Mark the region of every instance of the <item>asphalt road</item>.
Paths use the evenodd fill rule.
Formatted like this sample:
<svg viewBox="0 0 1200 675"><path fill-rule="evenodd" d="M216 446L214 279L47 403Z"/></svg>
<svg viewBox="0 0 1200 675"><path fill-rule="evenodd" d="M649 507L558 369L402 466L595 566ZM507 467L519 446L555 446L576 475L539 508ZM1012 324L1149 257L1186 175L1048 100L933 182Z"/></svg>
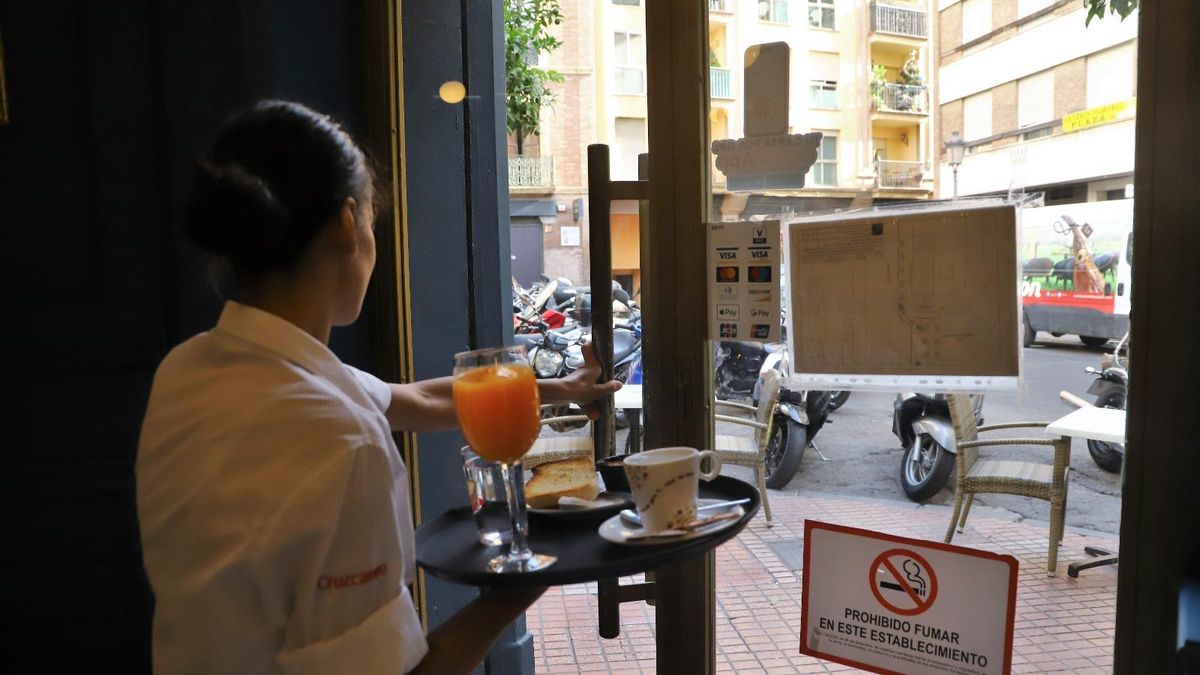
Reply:
<svg viewBox="0 0 1200 675"><path fill-rule="evenodd" d="M815 439L827 462L809 448L794 479L782 490L790 494L813 493L863 498L907 501L899 477L902 454L898 440L890 431L895 394L855 392ZM1084 371L1085 366L1099 367L1105 348L1089 349L1073 337L1053 338L1042 332L1036 344L1023 350L1024 379L1019 391L987 394L983 410L985 424L1012 421L1052 421L1075 409L1061 400L1058 393L1064 389L1091 401L1086 391L1094 379ZM1119 532L1120 510L1120 477L1100 469L1088 454L1085 440L1075 439L1072 445L1070 483L1065 526L1115 534ZM1000 510L996 515L1047 522L1049 518L1049 502L1016 496L984 494L976 497L974 510L982 506ZM1007 446L986 450L1019 460L1050 461L1052 449L1046 446ZM953 505L953 474L947 487L925 503ZM724 473L750 481L753 473L742 467L726 467ZM750 434L747 428L722 424L720 433ZM626 448L627 430L617 432L616 448ZM998 435L1025 436L1030 431L992 432ZM589 433L582 429L567 433L574 436Z"/></svg>
<svg viewBox="0 0 1200 675"><path fill-rule="evenodd" d="M890 432L894 394L855 392L818 435L815 442L829 461L823 461L811 448L803 458L800 469L784 491L790 493L819 492L846 496L906 500L899 478L901 455L898 439ZM1019 391L986 395L983 412L986 423L1055 419L1075 409L1059 399L1059 392L1065 389L1090 400L1085 391L1094 379L1083 371L1086 366L1099 367L1103 349L1088 349L1071 336L1055 339L1042 333L1038 343L1024 350L1024 383ZM1119 532L1120 504L1120 476L1103 471L1091 459L1084 440L1075 440L1072 447L1071 470L1066 526L1111 533ZM975 503L1012 512L1015 517L1049 521L1049 503L1044 501L1008 495L978 495ZM1049 447L1014 446L989 450L1004 453L1012 458L1048 460L1052 451ZM953 482L927 503L953 504Z"/></svg>

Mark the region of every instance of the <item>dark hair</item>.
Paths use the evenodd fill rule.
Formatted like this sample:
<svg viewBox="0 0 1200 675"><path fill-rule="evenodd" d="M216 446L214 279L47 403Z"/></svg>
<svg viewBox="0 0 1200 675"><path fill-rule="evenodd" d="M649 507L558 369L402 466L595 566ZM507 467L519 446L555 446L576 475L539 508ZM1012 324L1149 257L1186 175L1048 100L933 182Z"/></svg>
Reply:
<svg viewBox="0 0 1200 675"><path fill-rule="evenodd" d="M226 121L205 158L198 162L195 183L186 214L187 230L198 246L228 260L239 277L291 269L323 226L337 214L347 196L356 198L363 206L371 198L373 173L363 152L337 122L296 102L264 101Z"/></svg>

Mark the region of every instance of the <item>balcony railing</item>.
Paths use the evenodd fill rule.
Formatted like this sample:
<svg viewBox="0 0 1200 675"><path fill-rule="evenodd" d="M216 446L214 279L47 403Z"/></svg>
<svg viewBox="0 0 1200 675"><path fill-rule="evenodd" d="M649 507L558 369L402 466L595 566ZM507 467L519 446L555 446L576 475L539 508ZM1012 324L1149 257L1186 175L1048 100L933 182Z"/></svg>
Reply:
<svg viewBox="0 0 1200 675"><path fill-rule="evenodd" d="M879 187L884 188L921 188L923 175L925 166L923 162L909 161L876 160L876 171Z"/></svg>
<svg viewBox="0 0 1200 675"><path fill-rule="evenodd" d="M923 85L918 86L893 83L886 83L878 90L873 92L872 101L874 110L882 112L928 113L928 88Z"/></svg>
<svg viewBox="0 0 1200 675"><path fill-rule="evenodd" d="M714 67L710 67L710 93L712 98L719 99L733 99L732 75L732 71L729 69Z"/></svg>
<svg viewBox="0 0 1200 675"><path fill-rule="evenodd" d="M928 23L926 11L897 4L882 2L871 2L871 31L924 39L928 37Z"/></svg>
<svg viewBox="0 0 1200 675"><path fill-rule="evenodd" d="M710 11L725 12L731 12L730 7L734 0L709 0L709 7Z"/></svg>
<svg viewBox="0 0 1200 675"><path fill-rule="evenodd" d="M548 188L555 186L554 165L554 158L550 156L535 157L531 156L509 156L508 160L509 172L509 188Z"/></svg>

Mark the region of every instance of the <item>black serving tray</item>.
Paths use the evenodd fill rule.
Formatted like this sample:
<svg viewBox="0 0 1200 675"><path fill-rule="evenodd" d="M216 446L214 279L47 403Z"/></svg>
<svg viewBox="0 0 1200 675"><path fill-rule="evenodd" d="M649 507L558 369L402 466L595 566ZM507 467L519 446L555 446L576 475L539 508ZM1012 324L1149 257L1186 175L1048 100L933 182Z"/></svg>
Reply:
<svg viewBox="0 0 1200 675"><path fill-rule="evenodd" d="M557 556L558 560L548 568L532 573L492 573L487 570L487 562L504 551L503 547L485 547L478 543L474 521L468 507L453 509L420 527L416 533L416 563L429 573L451 582L480 587L554 586L613 578L644 572L702 555L736 536L757 513L761 500L756 488L746 482L725 476L720 476L709 482L700 482L700 498L728 500L750 498L743 516L734 526L691 540L650 546L627 546L610 543L599 536L597 522L567 522L556 524L543 520L531 521L528 542L532 550Z"/></svg>

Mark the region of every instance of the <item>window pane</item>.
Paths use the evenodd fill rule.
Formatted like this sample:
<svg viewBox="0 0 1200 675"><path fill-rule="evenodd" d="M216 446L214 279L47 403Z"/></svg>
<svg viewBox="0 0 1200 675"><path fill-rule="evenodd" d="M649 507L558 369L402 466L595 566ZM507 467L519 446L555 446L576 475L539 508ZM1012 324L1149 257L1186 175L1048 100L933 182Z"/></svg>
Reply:
<svg viewBox="0 0 1200 675"><path fill-rule="evenodd" d="M1025 127L1051 121L1053 117L1054 81L1053 71L1047 71L1033 76L1021 79L1018 83L1018 127Z"/></svg>
<svg viewBox="0 0 1200 675"><path fill-rule="evenodd" d="M625 63L627 58L628 44L628 34L617 32L614 37L614 58L617 63Z"/></svg>
<svg viewBox="0 0 1200 675"><path fill-rule="evenodd" d="M1053 0L1018 0L1018 17L1024 17L1047 7L1052 4Z"/></svg>
<svg viewBox="0 0 1200 675"><path fill-rule="evenodd" d="M640 68L620 66L615 68L615 77L614 86L616 93L623 94L640 94L644 93L643 82L643 70Z"/></svg>
<svg viewBox="0 0 1200 675"><path fill-rule="evenodd" d="M832 109L837 108L837 99L836 82L822 81L817 81L810 84L810 107L815 108L825 108Z"/></svg>
<svg viewBox="0 0 1200 675"><path fill-rule="evenodd" d="M1134 67L1135 52L1134 43L1129 43L1089 56L1087 60L1087 107L1091 108L1128 99L1133 95L1135 78Z"/></svg>
<svg viewBox="0 0 1200 675"><path fill-rule="evenodd" d="M964 112L963 135L965 140L970 141L987 137L992 135L992 99L991 92L987 91L967 98L964 105Z"/></svg>
<svg viewBox="0 0 1200 675"><path fill-rule="evenodd" d="M836 147L837 137L835 136L826 135L822 139L820 154L820 159L825 160L837 160Z"/></svg>
<svg viewBox="0 0 1200 675"><path fill-rule="evenodd" d="M992 5L991 0L965 0L962 4L962 39L964 43L971 41L991 31L992 27Z"/></svg>
<svg viewBox="0 0 1200 675"><path fill-rule="evenodd" d="M831 52L822 52L812 51L809 55L810 80L822 80L836 82L839 78L839 54Z"/></svg>
<svg viewBox="0 0 1200 675"><path fill-rule="evenodd" d="M640 0L613 0L613 4L620 5L637 6L640 4Z"/></svg>
<svg viewBox="0 0 1200 675"><path fill-rule="evenodd" d="M639 154L646 152L646 123L644 118L626 118L620 117L615 120L616 141L613 179L619 180L637 180L637 166Z"/></svg>
<svg viewBox="0 0 1200 675"><path fill-rule="evenodd" d="M788 5L787 0L774 0L774 15L773 20L780 23L788 23Z"/></svg>

